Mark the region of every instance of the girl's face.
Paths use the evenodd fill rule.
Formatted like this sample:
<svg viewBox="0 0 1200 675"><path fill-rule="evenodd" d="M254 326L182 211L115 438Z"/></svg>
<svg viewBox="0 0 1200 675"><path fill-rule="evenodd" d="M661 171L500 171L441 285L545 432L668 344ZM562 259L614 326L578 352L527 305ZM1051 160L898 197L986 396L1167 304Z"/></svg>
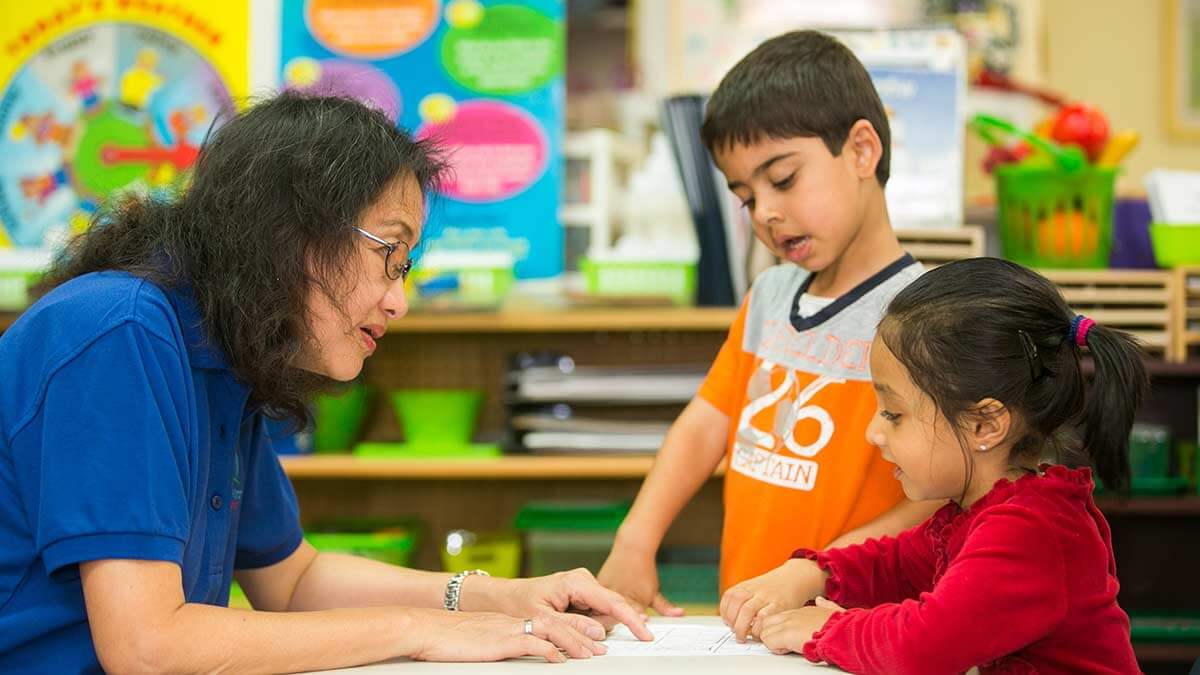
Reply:
<svg viewBox="0 0 1200 675"><path fill-rule="evenodd" d="M895 473L909 499L916 501L934 499L959 499L963 496L967 472L967 461L958 436L931 399L914 385L907 370L890 351L878 334L871 345L870 368L877 399L877 414L868 427L866 437L869 442L879 447L884 459L897 465Z"/></svg>
<svg viewBox="0 0 1200 675"><path fill-rule="evenodd" d="M386 247L355 232L355 248L350 260L353 269L346 270L350 288L339 309L319 288L312 287L308 300L308 311L313 344L301 363L301 368L341 381L351 381L360 374L365 359L375 351L378 339L386 332L388 321L403 316L408 308L404 291L404 279L389 279L385 263ZM405 242L392 255L391 263L395 266L398 258L417 246L421 233L424 210L423 195L415 178L407 176L393 182L377 201L365 210L358 227L380 239L390 242Z"/></svg>

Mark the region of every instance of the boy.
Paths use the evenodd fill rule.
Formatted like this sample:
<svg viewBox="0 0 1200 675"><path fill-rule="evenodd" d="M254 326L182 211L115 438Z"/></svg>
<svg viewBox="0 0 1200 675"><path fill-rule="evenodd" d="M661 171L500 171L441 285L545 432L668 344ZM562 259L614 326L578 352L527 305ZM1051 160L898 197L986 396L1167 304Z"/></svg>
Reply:
<svg viewBox="0 0 1200 675"><path fill-rule="evenodd" d="M743 639L755 617L802 606L810 597L789 597L754 579L783 563L796 548L844 545L902 531L921 523L938 505L906 502L891 466L864 437L876 409L868 368L869 346L888 300L921 273L921 266L902 250L889 222L884 195L889 168L889 128L885 112L867 72L849 49L828 35L802 30L773 38L750 53L726 75L709 101L701 135L732 190L749 211L756 236L788 263L766 271L755 281L701 389L671 429L600 574L600 581L637 603L669 616L683 613L659 594L654 555L674 517L727 457L721 563L722 615Z"/></svg>

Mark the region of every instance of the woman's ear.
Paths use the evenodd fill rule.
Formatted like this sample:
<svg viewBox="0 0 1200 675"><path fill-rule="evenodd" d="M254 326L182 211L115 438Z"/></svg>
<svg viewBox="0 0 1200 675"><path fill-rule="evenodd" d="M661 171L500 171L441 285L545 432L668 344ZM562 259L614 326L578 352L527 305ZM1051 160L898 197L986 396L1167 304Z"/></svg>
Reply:
<svg viewBox="0 0 1200 675"><path fill-rule="evenodd" d="M879 136L871 122L865 119L860 119L850 128L843 151L853 163L853 169L857 177L864 180L874 178L877 166L881 159L883 146Z"/></svg>
<svg viewBox="0 0 1200 675"><path fill-rule="evenodd" d="M1012 424L1012 417L1008 408L1002 403L995 399L988 398L980 401L973 408L970 420L969 436L972 442L972 449L985 452L993 449L1004 443L1008 437Z"/></svg>

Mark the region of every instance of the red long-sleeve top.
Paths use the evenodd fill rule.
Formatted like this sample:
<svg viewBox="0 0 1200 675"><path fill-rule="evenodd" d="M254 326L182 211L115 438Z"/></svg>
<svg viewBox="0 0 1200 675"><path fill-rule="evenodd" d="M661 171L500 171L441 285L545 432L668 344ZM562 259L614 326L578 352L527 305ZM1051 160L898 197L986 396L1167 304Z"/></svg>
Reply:
<svg viewBox="0 0 1200 675"><path fill-rule="evenodd" d="M808 660L829 662L853 673L960 673L978 665L982 673L1139 673L1130 639L1129 619L1117 604L1118 583L1108 524L1093 502L1091 471L1044 465L1042 475L1029 475L1014 481L1002 480L966 511L951 502L923 524L898 536L825 552L799 550L793 556L812 559L830 573L825 595L848 610L834 614L803 648Z"/></svg>

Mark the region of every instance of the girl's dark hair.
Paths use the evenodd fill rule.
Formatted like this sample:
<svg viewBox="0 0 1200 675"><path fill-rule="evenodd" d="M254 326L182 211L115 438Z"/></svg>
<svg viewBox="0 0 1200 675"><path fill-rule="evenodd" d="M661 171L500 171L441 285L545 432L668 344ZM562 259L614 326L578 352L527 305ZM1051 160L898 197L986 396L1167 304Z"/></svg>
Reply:
<svg viewBox="0 0 1200 675"><path fill-rule="evenodd" d="M1053 452L1055 461L1072 466L1090 462L1105 486L1125 491L1129 480L1128 440L1134 416L1149 380L1135 339L1126 333L1095 324L1086 334L1086 346L1095 364L1092 382L1086 382L1081 366L1081 350L1071 338L1073 313L1056 287L1046 278L1017 264L994 258L978 258L954 262L925 273L892 299L879 330L882 341L907 369L914 384L931 398L939 410L959 431L974 414L977 402L990 398L1001 402L1013 414L1012 458L1042 458Z"/></svg>
<svg viewBox="0 0 1200 675"><path fill-rule="evenodd" d="M297 360L312 340L307 313L309 290L318 289L340 307L356 269L349 261L360 238L351 226L397 179L413 177L423 194L430 194L446 170L439 149L395 126L383 113L346 98L309 96L287 92L263 101L228 120L205 140L187 187L175 198L124 197L107 204L85 233L75 238L56 260L40 289L42 293L74 277L99 270L123 270L168 288L191 287L207 330L226 355L235 375L250 386L252 401L266 412L302 424L308 420L307 400L332 381L297 368Z"/></svg>
<svg viewBox="0 0 1200 675"><path fill-rule="evenodd" d="M711 153L728 149L736 143L749 144L768 138L819 137L834 157L839 156L851 129L859 119L869 120L880 138L882 153L875 172L879 186L886 186L890 172L890 128L884 106L866 69L850 49L831 35L812 30L801 30L780 35L764 42L741 60L725 75L708 101L701 133L702 140Z"/></svg>

